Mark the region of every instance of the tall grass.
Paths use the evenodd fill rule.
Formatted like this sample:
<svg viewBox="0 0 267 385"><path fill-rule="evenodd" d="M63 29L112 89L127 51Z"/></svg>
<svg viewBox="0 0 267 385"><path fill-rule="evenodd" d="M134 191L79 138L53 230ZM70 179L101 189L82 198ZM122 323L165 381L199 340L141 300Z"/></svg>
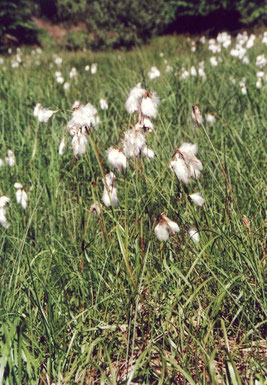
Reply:
<svg viewBox="0 0 267 385"><path fill-rule="evenodd" d="M5 157L8 148L16 154L16 166L0 168L1 181L0 193L11 198L7 216L12 225L8 230L1 228L0 309L1 330L0 351L0 384L134 384L264 384L264 338L266 307L264 280L265 261L264 250L265 170L266 84L259 91L255 86L255 57L264 50L259 40L250 51L250 64L246 65L222 51L222 62L215 69L208 64L209 53L206 46L201 46L193 54L186 38L168 38L156 39L151 45L130 52L100 53L62 53L63 62L61 70L65 79L73 65L80 73L67 93L56 81L52 53L42 53L39 66L29 52L23 54L24 66L11 69L8 58L0 69L0 124L1 158ZM107 173L109 169L105 151L110 145L118 143L133 122L124 107L128 92L139 81L159 95L161 102L155 132L148 135L148 143L157 155L155 160L130 161L127 171L116 178L120 206L110 209L104 208L99 219L91 216L90 207L95 200L101 201L103 186L101 165ZM71 113L71 106L76 99L84 103L89 101L96 106L101 117L100 130L92 132L87 153L74 164L70 142L63 157L58 156L58 147ZM197 143L204 168L201 179L190 184L190 192L200 191L207 201L204 208L194 206L168 166L171 156L183 141ZM180 225L181 232L165 243L158 242L154 233L157 215L163 212ZM192 124L191 109L197 102L204 116L209 111L216 117L216 124L198 129ZM206 81L194 76L182 81L179 76L182 66L198 65L199 60L206 60ZM38 124L33 116L33 108L38 101L45 107L61 110L46 124ZM14 182L21 182L28 192L29 202L26 211L16 204ZM189 225L197 228L200 234L200 244L194 244L185 231ZM152 65L157 65L163 74L152 82L146 75ZM84 71L85 64L98 62L98 73L94 75ZM242 95L238 82L244 75L247 79L248 95ZM98 100L104 96L110 105L107 111L100 111ZM164 74L164 58L175 68L173 72ZM246 228L241 220L244 214L250 219L250 229ZM236 86L229 81L230 74L237 79Z"/></svg>

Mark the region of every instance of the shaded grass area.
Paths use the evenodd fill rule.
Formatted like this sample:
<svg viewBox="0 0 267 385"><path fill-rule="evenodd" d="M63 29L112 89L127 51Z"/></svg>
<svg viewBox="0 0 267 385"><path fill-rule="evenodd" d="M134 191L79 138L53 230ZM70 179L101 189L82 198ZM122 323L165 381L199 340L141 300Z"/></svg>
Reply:
<svg viewBox="0 0 267 385"><path fill-rule="evenodd" d="M250 52L250 65L242 64L224 51L221 55L223 62L216 68L209 67L207 46L198 47L197 53L190 52L190 44L185 38L157 38L149 45L128 53L62 53L63 61L61 70L65 78L74 65L80 73L67 94L55 79L52 53L42 53L39 67L33 58L25 54L23 67L0 72L0 123L1 158L5 157L8 148L16 154L16 167L1 167L1 194L12 198L7 213L12 226L7 230L1 229L1 281L0 296L1 338L0 378L7 384L77 384L105 383L176 384L227 384L264 383L264 333L266 309L264 285L265 252L264 235L264 175L266 111L266 88L255 89L255 58L264 48L259 42ZM109 172L105 151L110 145L117 144L133 122L123 107L129 91L139 81L160 96L161 102L155 132L149 133L148 143L158 155L154 161L141 160L130 161L126 173L117 176L119 207L111 210L104 208L99 219L90 215L90 207L94 200L101 200L103 190L101 164ZM90 136L88 152L74 164L70 142L63 157L58 156L58 147L71 113L71 106L76 99L84 103L89 101L98 108L102 123ZM168 166L171 156L183 141L197 143L204 169L200 180L189 184L190 193L200 191L206 200L204 209L194 206ZM179 224L182 232L165 243L160 243L153 232L157 215L163 212ZM204 116L209 111L216 117L216 124L199 129L192 124L191 107L197 102ZM185 67L198 64L201 59L206 61L206 80L192 77L183 81L175 74ZM46 124L36 122L32 113L36 102L61 111ZM29 203L25 212L16 204L13 184L18 181L24 185L29 194ZM200 244L194 244L186 232L188 226L195 226L200 232ZM152 65L157 65L163 75L152 82L146 75ZM98 62L98 73L94 76L84 71L84 65ZM237 83L245 75L247 79L248 94L243 96ZM110 105L106 112L99 109L99 97L105 97ZM164 73L166 58L175 70L171 73ZM241 220L244 214L250 219L250 229L246 228ZM230 74L238 80L235 86L229 81ZM100 153L101 165L97 156L96 147Z"/></svg>

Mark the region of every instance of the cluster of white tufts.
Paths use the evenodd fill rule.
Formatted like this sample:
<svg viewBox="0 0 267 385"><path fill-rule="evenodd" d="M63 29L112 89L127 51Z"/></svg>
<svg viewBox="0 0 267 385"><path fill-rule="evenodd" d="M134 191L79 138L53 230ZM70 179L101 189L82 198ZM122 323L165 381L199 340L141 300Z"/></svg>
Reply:
<svg viewBox="0 0 267 385"><path fill-rule="evenodd" d="M170 65L166 63L165 62L166 66L165 71L167 73L173 72L173 67Z"/></svg>
<svg viewBox="0 0 267 385"><path fill-rule="evenodd" d="M217 66L218 64L217 58L215 56L211 56L213 57L210 57L210 64L213 66Z"/></svg>
<svg viewBox="0 0 267 385"><path fill-rule="evenodd" d="M262 86L262 82L267 80L267 75L262 71L258 71L256 74L256 88L260 89Z"/></svg>
<svg viewBox="0 0 267 385"><path fill-rule="evenodd" d="M28 197L26 192L22 184L17 182L17 183L14 184L15 189L17 190L16 193L16 199L18 204L22 206L24 210L26 209L27 205Z"/></svg>
<svg viewBox="0 0 267 385"><path fill-rule="evenodd" d="M159 103L159 99L155 92L151 92L141 87L141 83L138 83L135 87L131 89L125 104L126 110L131 114L136 114L138 118L137 123L130 129L125 132L121 147L117 146L111 146L107 151L107 159L109 164L112 169L119 173L126 169L127 165L127 158L137 158L144 156L149 159L153 159L155 155L154 151L147 146L146 141L147 132L154 130L154 126L150 119L157 117L157 111ZM105 176L104 189L102 200L106 206L117 206L118 202L117 191L114 186L115 175L111 172Z"/></svg>
<svg viewBox="0 0 267 385"><path fill-rule="evenodd" d="M16 69L22 66L25 67L31 65L40 65L40 56L42 52L41 48L37 48L31 51L31 55L26 55L20 47L19 47L15 49L17 50L12 50L12 48L8 48L8 53L10 56L10 60L6 59L5 61L3 57L0 57L0 65L2 65L2 70L6 72L7 66L3 65L5 63L5 64L10 65L11 68ZM35 56L34 61L32 57L32 56Z"/></svg>
<svg viewBox="0 0 267 385"><path fill-rule="evenodd" d="M148 73L148 77L152 80L156 78L160 77L160 71L156 68L158 67L153 66Z"/></svg>
<svg viewBox="0 0 267 385"><path fill-rule="evenodd" d="M91 74L96 74L97 72L97 63L92 63L91 68Z"/></svg>
<svg viewBox="0 0 267 385"><path fill-rule="evenodd" d="M64 78L61 72L60 71L56 71L55 74L56 79L57 83L62 84L64 83Z"/></svg>
<svg viewBox="0 0 267 385"><path fill-rule="evenodd" d="M175 173L177 177L182 183L187 184L190 182L190 178L192 177L196 179L199 179L203 166L200 160L196 157L197 151L197 146L198 145L184 142L180 147L174 154L173 159L170 163L170 167Z"/></svg>
<svg viewBox="0 0 267 385"><path fill-rule="evenodd" d="M57 70L55 73L55 75L57 83L62 84L63 84L63 90L67 92L70 88L71 85L69 81L66 81L66 83L63 75L62 72ZM69 73L69 76L70 80L74 80L77 79L78 75L78 72L76 68L74 67L72 67ZM54 55L54 61L55 63L58 67L61 66L63 60L62 59L62 58L56 55ZM51 64L53 67L52 63Z"/></svg>
<svg viewBox="0 0 267 385"><path fill-rule="evenodd" d="M245 31L238 34L235 40L235 44L232 45L233 41L231 35L226 32L222 32L217 35L217 38L208 39L208 49L214 54L208 60L210 65L213 67L217 67L224 60L220 55L223 49L229 49L230 55L241 60L243 64L249 64L250 62L248 51L254 46L256 38L254 34L249 34ZM180 71L176 71L175 75L180 75L181 79L185 80L191 77L196 77L197 75L205 80L206 76L204 68L204 62L201 62L198 69L195 65L187 68L182 67ZM264 54L259 54L256 59L256 66L262 69L266 66L267 60ZM265 80L265 76L257 76L256 84L256 88L261 88L263 80ZM240 86L242 94L247 95L247 89L242 78ZM186 39L191 43L191 51L196 52L196 41L191 41L190 37ZM262 43L267 45L267 31L258 38L262 38ZM199 43L206 44L206 36L201 36L198 40ZM230 79L233 84L235 84L235 80L231 75Z"/></svg>
<svg viewBox="0 0 267 385"><path fill-rule="evenodd" d="M100 103L100 108L103 110L107 110L108 108L108 104L106 100L102 98L101 97L99 101Z"/></svg>
<svg viewBox="0 0 267 385"><path fill-rule="evenodd" d="M22 206L24 210L25 210L27 206L28 198L27 194L21 183L15 183L14 186L16 189L16 200L18 204ZM8 229L10 225L11 224L7 221L6 214L6 204L10 202L10 198L6 196L1 196L0 199L0 223L4 228Z"/></svg>
<svg viewBox="0 0 267 385"><path fill-rule="evenodd" d="M57 66L61 66L61 65L63 61L63 59L56 54L53 55L54 62Z"/></svg>
<svg viewBox="0 0 267 385"><path fill-rule="evenodd" d="M77 69L74 67L73 66L69 74L70 79L76 78L78 74L78 73Z"/></svg>
<svg viewBox="0 0 267 385"><path fill-rule="evenodd" d="M100 119L97 113L96 109L92 104L88 103L85 105L81 104L79 101L75 101L72 108L72 116L71 120L67 123L67 130L73 138L72 141L72 146L74 155L77 159L77 157L83 155L86 151L88 144L88 136L90 132L91 128L97 129L100 122ZM62 156L65 146L65 139L63 138L60 144L59 153Z"/></svg>
<svg viewBox="0 0 267 385"><path fill-rule="evenodd" d="M262 55L258 55L256 58L256 66L260 68L261 69L265 67L267 62L267 59L266 59L264 54L260 54Z"/></svg>
<svg viewBox="0 0 267 385"><path fill-rule="evenodd" d="M189 183L191 178L199 179L203 166L200 160L196 157L197 151L197 145L185 142L181 146L174 154L170 163L170 167L175 173L179 181L186 185ZM158 217L159 221L154 230L157 237L160 241L167 241L170 235L174 235L180 231L179 227L177 223L171 220L163 214ZM192 202L198 206L203 207L205 202L204 199L198 191L189 195L188 196ZM196 228L191 227L187 227L187 230L190 237L195 243L199 243L199 234Z"/></svg>
<svg viewBox="0 0 267 385"><path fill-rule="evenodd" d="M211 125L212 125L214 124L216 119L215 118L212 114L208 113L209 114L205 115L205 118L207 122Z"/></svg>
<svg viewBox="0 0 267 385"><path fill-rule="evenodd" d="M155 154L154 154L153 150L149 149L146 144L146 135L148 131L154 131L154 126L150 119L157 117L158 107L160 101L155 92L151 92L141 87L141 83L138 83L130 92L125 104L126 110L130 113L138 113L138 121L133 128L125 132L122 142L122 151L127 158L131 158L145 156L148 158L153 159Z"/></svg>
<svg viewBox="0 0 267 385"><path fill-rule="evenodd" d="M206 79L205 69L205 65L204 61L200 61L198 65L198 68L194 66L191 66L189 70L187 70L183 67L182 66L181 73L181 79L186 79L191 76L194 77L198 76L204 80L205 79Z"/></svg>
<svg viewBox="0 0 267 385"><path fill-rule="evenodd" d="M115 188L114 183L116 178L113 172L109 172L111 173L106 174L103 180L104 188L103 194L102 196L102 200L106 207L110 207L111 206L115 207L118 205L117 188Z"/></svg>
<svg viewBox="0 0 267 385"><path fill-rule="evenodd" d="M12 167L16 164L16 160L15 155L13 151L9 149L7 152L7 156L5 158L5 162L4 160L0 158L0 167L3 167L5 164L11 167Z"/></svg>
<svg viewBox="0 0 267 385"><path fill-rule="evenodd" d="M166 241L168 240L170 235L174 235L174 234L179 232L181 230L180 229L177 223L171 220L166 216L163 214L162 213L159 217L159 222L156 226L154 230L157 237L160 241Z"/></svg>
<svg viewBox="0 0 267 385"><path fill-rule="evenodd" d="M244 95L248 94L247 93L246 83L246 79L244 76L239 83L239 85L241 89L241 93Z"/></svg>
<svg viewBox="0 0 267 385"><path fill-rule="evenodd" d="M127 159L123 152L123 150L115 146L111 146L107 151L107 159L111 167L120 173L122 170L126 169L127 165Z"/></svg>
<svg viewBox="0 0 267 385"><path fill-rule="evenodd" d="M43 106L39 103L37 103L34 109L33 114L38 120L39 122L43 122L47 123L48 119L58 112L58 110L50 110L47 108L41 107Z"/></svg>
<svg viewBox="0 0 267 385"><path fill-rule="evenodd" d="M170 163L170 168L173 169L178 179L184 184L188 184L191 176L198 179L203 168L201 161L196 157L197 149L197 145L189 143L183 143L179 149L174 153L173 159ZM178 224L174 222L167 217L163 213L159 217L159 221L154 230L157 238L161 241L167 241L170 235L174 235L180 231ZM203 207L205 202L204 198L200 195L199 191L195 193L188 195L192 202L201 207ZM187 230L190 237L195 243L199 243L199 234L197 230L192 227L188 227Z"/></svg>
<svg viewBox="0 0 267 385"><path fill-rule="evenodd" d="M201 196L199 192L195 192L197 193L190 194L189 196L193 202L197 205L201 207L204 205L205 201L203 197Z"/></svg>
<svg viewBox="0 0 267 385"><path fill-rule="evenodd" d="M226 32L222 32L217 35L217 39L216 39L219 44L224 48L228 48L231 44L231 35Z"/></svg>
<svg viewBox="0 0 267 385"><path fill-rule="evenodd" d="M197 104L195 104L192 108L192 117L195 124L195 125L199 126L203 123L203 119L202 114Z"/></svg>
<svg viewBox="0 0 267 385"><path fill-rule="evenodd" d="M16 194L16 200L18 204L22 206L24 210L25 210L27 206L28 198L27 194L22 184L18 182L14 184L15 189L17 190L15 196ZM7 220L6 215L6 205L10 202L10 198L6 196L0 196L0 223L3 227L7 229L9 228L10 224Z"/></svg>
<svg viewBox="0 0 267 385"><path fill-rule="evenodd" d="M9 204L10 198L6 196L1 196L0 199L0 223L5 229L9 228L10 224L7 220L6 217L6 207L5 207L8 202Z"/></svg>
<svg viewBox="0 0 267 385"><path fill-rule="evenodd" d="M239 33L236 38L236 42L235 47L231 49L230 54L231 56L236 57L241 60L242 60L244 64L249 64L249 59L247 55L247 50L253 47L254 45L255 40L256 36L253 34L249 36L247 32L245 30L243 33Z"/></svg>
<svg viewBox="0 0 267 385"><path fill-rule="evenodd" d="M213 54L220 53L221 51L221 45L220 43L215 40L217 39L209 39L208 44L208 48Z"/></svg>

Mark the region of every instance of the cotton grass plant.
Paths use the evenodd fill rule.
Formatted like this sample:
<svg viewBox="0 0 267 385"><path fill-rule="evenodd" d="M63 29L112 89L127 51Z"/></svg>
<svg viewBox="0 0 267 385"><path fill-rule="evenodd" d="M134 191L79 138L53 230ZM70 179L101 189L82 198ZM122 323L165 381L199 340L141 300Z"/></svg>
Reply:
<svg viewBox="0 0 267 385"><path fill-rule="evenodd" d="M257 72L267 70L263 65L264 35L251 38L244 34L236 40L223 34L213 42L171 38L156 39L150 46L119 54L61 53L57 57L45 52L19 52L20 63L12 53L0 66L1 168L1 254L1 335L0 382L7 384L147 383L172 384L263 384L265 376L263 359L265 354L264 335L266 308L264 289L264 132L266 120L265 80L262 76L262 88L256 87ZM45 123L32 114L37 102L53 113ZM139 82L137 103L130 103L131 112L125 108L129 93ZM249 65L230 53L238 44L245 49ZM152 79L147 75L153 65L161 75ZM192 106L202 117L196 125L192 116ZM243 95L239 83L244 76L247 93ZM177 177L182 170L174 162L182 163L185 179ZM100 109L100 101L104 95L108 108ZM219 65L212 66L209 59L215 54ZM57 82L55 71L60 71L64 83ZM174 71L165 72L165 59ZM71 84L68 92L63 88L66 80ZM28 198L21 207L23 190ZM73 67L77 70L77 76L69 77ZM209 113L215 118L211 125L207 118ZM162 227L161 237L157 238L158 226ZM148 156L150 148L155 156ZM11 66L16 59L18 67Z"/></svg>

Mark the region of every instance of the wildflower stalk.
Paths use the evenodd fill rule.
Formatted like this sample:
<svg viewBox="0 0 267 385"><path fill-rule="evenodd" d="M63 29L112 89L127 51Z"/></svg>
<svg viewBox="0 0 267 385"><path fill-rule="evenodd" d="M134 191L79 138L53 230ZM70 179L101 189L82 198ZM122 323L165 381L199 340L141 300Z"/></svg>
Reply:
<svg viewBox="0 0 267 385"><path fill-rule="evenodd" d="M30 162L30 165L33 160L35 156L37 147L38 134L39 130L39 120L37 120L36 130L35 133L35 137L34 141L32 154Z"/></svg>

